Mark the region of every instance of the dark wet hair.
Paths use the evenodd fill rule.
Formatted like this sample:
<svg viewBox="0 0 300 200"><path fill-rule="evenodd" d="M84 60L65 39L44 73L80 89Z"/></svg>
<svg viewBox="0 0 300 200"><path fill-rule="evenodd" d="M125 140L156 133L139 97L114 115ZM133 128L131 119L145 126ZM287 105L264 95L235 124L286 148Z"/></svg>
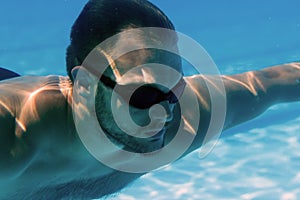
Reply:
<svg viewBox="0 0 300 200"><path fill-rule="evenodd" d="M127 27L157 27L175 30L175 29L172 23L162 11L151 3L145 0L90 0L86 5L73 25L71 33L71 43L67 49L66 58L68 76L72 79L71 72L72 68L81 64L87 55L100 43L106 39L120 32Z"/></svg>

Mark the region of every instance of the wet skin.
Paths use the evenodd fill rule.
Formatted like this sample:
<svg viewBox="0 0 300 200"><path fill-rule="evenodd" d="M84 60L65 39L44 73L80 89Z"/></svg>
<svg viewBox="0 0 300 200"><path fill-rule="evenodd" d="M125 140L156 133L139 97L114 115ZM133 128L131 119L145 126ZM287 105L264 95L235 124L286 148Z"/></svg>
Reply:
<svg viewBox="0 0 300 200"><path fill-rule="evenodd" d="M67 77L51 76L43 77L19 77L0 82L0 125L1 129L0 136L0 199L14 199L18 197L24 197L25 199L46 197L50 199L64 198L97 198L116 191L120 189L130 182L142 175L118 172L102 164L89 154L78 137L73 120L72 109L72 85ZM300 63L290 63L285 65L276 66L256 71L222 77L225 86L227 99L227 110L224 130L249 120L259 115L272 105L283 102L300 101ZM186 155L203 145L202 141L210 121L211 110L210 105L210 97L204 79L214 81L215 77L211 76L197 75L183 78L189 85L187 95L197 94L201 115L200 128L197 133L187 129L187 135L196 135L195 140L185 154ZM171 140L181 117L177 105L169 105L165 102L161 102L163 106L169 109L168 119L164 119L168 124L164 138L165 142ZM152 141L148 141L144 146L157 145ZM128 138L120 141L126 146ZM193 115L194 110L189 110L185 112Z"/></svg>

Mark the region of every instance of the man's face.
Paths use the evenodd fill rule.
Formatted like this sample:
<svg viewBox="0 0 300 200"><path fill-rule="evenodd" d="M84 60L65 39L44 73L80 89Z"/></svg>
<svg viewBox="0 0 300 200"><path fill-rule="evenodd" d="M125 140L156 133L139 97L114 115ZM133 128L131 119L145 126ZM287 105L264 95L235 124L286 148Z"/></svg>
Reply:
<svg viewBox="0 0 300 200"><path fill-rule="evenodd" d="M123 146L125 150L142 153L151 152L160 149L164 144L164 137L168 124L172 121L174 108L176 103L171 100L170 89L174 88L177 91L183 90L182 85L182 77L181 73L171 74L161 70L154 70L154 67L146 65L144 63L159 63L158 56L149 50L143 50L134 52L122 57L115 62L116 67L122 67L122 69L129 69L133 66L145 65L147 68L142 67L125 74L119 81L113 93L113 89L108 87L100 81L98 88L97 101L96 106L98 119L101 126L116 144ZM159 54L159 59L163 58L165 64L168 58ZM156 83L162 80L167 87ZM131 91L132 86L136 86L135 90ZM129 98L123 97L130 94ZM180 71L174 65L175 70ZM117 89L120 84L120 90Z"/></svg>

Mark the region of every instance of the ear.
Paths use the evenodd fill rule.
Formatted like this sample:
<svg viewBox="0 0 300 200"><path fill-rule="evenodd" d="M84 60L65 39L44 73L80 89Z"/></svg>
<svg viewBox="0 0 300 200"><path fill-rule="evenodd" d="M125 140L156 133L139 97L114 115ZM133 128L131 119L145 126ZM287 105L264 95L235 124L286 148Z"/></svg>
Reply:
<svg viewBox="0 0 300 200"><path fill-rule="evenodd" d="M71 74L74 81L74 83L75 83L85 88L85 89L89 89L91 85L92 86L97 85L97 83L99 80L92 74L82 66L76 66L71 70Z"/></svg>
<svg viewBox="0 0 300 200"><path fill-rule="evenodd" d="M71 74L74 81L75 80L78 72L80 70L81 66L77 66L75 67L71 70Z"/></svg>

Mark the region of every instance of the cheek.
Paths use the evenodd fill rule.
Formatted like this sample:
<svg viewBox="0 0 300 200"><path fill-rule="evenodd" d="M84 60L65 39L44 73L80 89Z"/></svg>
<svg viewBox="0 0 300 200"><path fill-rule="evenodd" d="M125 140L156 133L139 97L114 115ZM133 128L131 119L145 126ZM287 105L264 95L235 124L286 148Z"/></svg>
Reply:
<svg viewBox="0 0 300 200"><path fill-rule="evenodd" d="M117 108L115 113L114 116L118 118L119 125L122 125L123 128L124 126L126 130L134 131L138 131L139 127L143 127L149 124L150 123L149 110L144 110L133 108L135 107L128 106L128 104L123 102L117 102ZM128 127L131 126L132 123L133 127Z"/></svg>
<svg viewBox="0 0 300 200"><path fill-rule="evenodd" d="M112 114L110 96L111 94L103 89L100 85L100 87L98 86L99 87L101 91L97 93L96 100L96 105L95 107L97 115L98 120L102 128L106 129L108 131L113 131L115 126Z"/></svg>
<svg viewBox="0 0 300 200"><path fill-rule="evenodd" d="M149 114L149 109L144 109L144 110L133 108L135 107L129 107L129 110L130 116L132 119L136 124L136 125L140 126L144 127L142 126L147 126L151 121Z"/></svg>
<svg viewBox="0 0 300 200"><path fill-rule="evenodd" d="M139 129L139 127L143 127L149 124L150 123L149 110L150 109L141 110L143 109L138 109L128 105L128 103L123 100L123 99L116 95L114 95L111 102L112 113L114 117L115 120L122 130L127 130L132 132L134 131L138 131L135 129Z"/></svg>
<svg viewBox="0 0 300 200"><path fill-rule="evenodd" d="M110 124L113 124L112 129L116 131L117 130L121 130L121 132L126 133L132 133L132 134L136 132L135 127L135 126L130 125L133 123L130 121L134 121L129 113L128 108L124 102L118 98L113 98L112 101L107 102L106 105L107 103L106 108L107 106L109 110L107 110L110 114L110 120L113 122Z"/></svg>

